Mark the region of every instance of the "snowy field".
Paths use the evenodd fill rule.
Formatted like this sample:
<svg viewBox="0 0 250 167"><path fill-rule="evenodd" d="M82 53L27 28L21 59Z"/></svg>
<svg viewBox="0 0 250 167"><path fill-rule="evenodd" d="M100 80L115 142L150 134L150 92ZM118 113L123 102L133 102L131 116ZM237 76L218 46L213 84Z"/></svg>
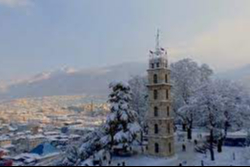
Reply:
<svg viewBox="0 0 250 167"><path fill-rule="evenodd" d="M184 166L202 166L203 163L205 167L206 166L249 166L250 164L248 160L246 159L250 159L250 154L249 149L245 148L237 147L223 147L223 152L219 154L215 148L215 151L216 159L213 163L210 159L210 152L207 152L207 155L195 152L194 147L194 143L188 141L184 142L180 142L176 141L176 153L175 157L169 158L171 159L153 157L142 155L135 156L124 158L119 157L115 157L112 166L116 166L125 162L127 167L128 166L180 166L181 163ZM185 144L187 148L186 152L182 152L182 145Z"/></svg>

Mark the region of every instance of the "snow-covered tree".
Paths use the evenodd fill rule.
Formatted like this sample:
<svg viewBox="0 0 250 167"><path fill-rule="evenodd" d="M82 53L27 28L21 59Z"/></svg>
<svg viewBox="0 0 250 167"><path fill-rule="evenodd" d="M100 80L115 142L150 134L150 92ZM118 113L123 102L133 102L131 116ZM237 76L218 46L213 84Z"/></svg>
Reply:
<svg viewBox="0 0 250 167"><path fill-rule="evenodd" d="M146 132L146 124L145 120L147 113L149 109L148 94L148 90L147 86L148 80L147 82L147 77L141 76L133 76L129 81L129 85L131 89L132 95L132 99L130 103L131 104L131 108L137 112L138 114L138 119L139 123L142 128L141 133L141 142L143 142L144 136L144 132Z"/></svg>
<svg viewBox="0 0 250 167"><path fill-rule="evenodd" d="M201 85L209 81L211 76L213 72L209 67L208 65L204 64L200 66L197 63L190 59L184 59L172 64L171 65L171 78L174 86L173 87L173 92L172 90L173 98L173 109L176 115L176 119L181 119L181 122L182 121L185 131L187 127L188 137L188 139L192 139L192 131L194 119L194 113L192 113L196 111L190 110L183 110L183 106L185 106L189 104L190 99L193 95L196 89Z"/></svg>
<svg viewBox="0 0 250 167"><path fill-rule="evenodd" d="M124 150L127 150L136 139L137 135L140 131L141 130L140 126L138 122L138 115L135 111L131 109L130 103L132 99L132 93L130 88L129 85L121 82L117 83L114 83L110 84L111 91L112 91L109 97L110 108L111 112L109 116L105 125L105 132L106 136L103 137L102 140L107 142L107 144L111 147L109 148L113 148L113 146L122 146Z"/></svg>
<svg viewBox="0 0 250 167"><path fill-rule="evenodd" d="M67 154L64 158L60 165L67 166L76 166L81 165L81 163L94 156L104 150L105 151L110 152L114 146L122 146L125 151L132 146L130 145L137 139L137 135L141 130L140 126L138 122L138 115L135 111L131 109L131 94L132 96L131 90L128 84L120 83L113 83L109 85L112 91L109 97L110 108L111 112L109 115L105 124L99 128L83 137L81 140L79 145L74 145L69 147Z"/></svg>
<svg viewBox="0 0 250 167"><path fill-rule="evenodd" d="M218 91L224 99L224 107L222 111L224 115L224 119L225 119L223 124L224 132L224 133L226 137L229 128L231 128L231 130L237 130L243 128L245 120L249 118L249 107L250 103L248 102L249 98L249 95L247 89L243 87L236 83L231 82L226 80L221 80L217 82Z"/></svg>
<svg viewBox="0 0 250 167"><path fill-rule="evenodd" d="M247 90L243 87L236 83L230 81L224 80L216 80L218 81L214 82L215 86L216 86L218 95L220 95L222 99L223 107L220 111L223 117L222 122L222 123L219 128L222 130L218 139L218 152L222 152L222 148L224 139L226 139L229 130L233 131L242 129L244 127L244 123L245 121L249 122L249 116L250 112L249 107L250 104L248 102L249 96Z"/></svg>
<svg viewBox="0 0 250 167"><path fill-rule="evenodd" d="M221 125L223 119L223 115L220 111L223 107L223 101L222 97L218 94L217 90L214 84L210 83L208 83L203 86L197 90L197 91L190 101L190 103L184 107L188 109L196 112L194 116L194 117L198 118L196 119L198 125L201 126L205 126L210 132L210 138L209 140L210 144L211 160L214 161L215 157L213 148L214 140L214 135L217 129L216 128Z"/></svg>
<svg viewBox="0 0 250 167"><path fill-rule="evenodd" d="M92 132L88 133L87 135L82 138L79 145L75 144L68 147L67 153L62 162L60 162L60 167L61 165L66 166L79 166L82 162L99 152L100 150L107 149L108 147L106 142L101 139L105 136L105 133L103 129L103 127L101 127Z"/></svg>
<svg viewBox="0 0 250 167"><path fill-rule="evenodd" d="M69 148L68 146L67 152L66 150L67 154L64 158L62 162L61 161L57 163L60 163L56 165L59 166L76 166L76 163L77 165L80 161L80 157L79 150L78 148L74 146L70 146Z"/></svg>
<svg viewBox="0 0 250 167"><path fill-rule="evenodd" d="M210 141L209 139L210 144L211 160L215 160L213 146L216 139L218 143L218 151L221 152L222 148L223 140L225 137L229 128L234 129L242 127L244 120L245 115L249 113L249 104L246 103L246 97L244 89L243 89L236 84L232 83L228 81L215 80L204 84L200 88L195 91L188 104L181 108L181 110L186 111L193 111L194 115L193 116L195 121L194 123L200 127L204 127L208 129L210 133Z"/></svg>
<svg viewBox="0 0 250 167"><path fill-rule="evenodd" d="M130 102L131 106L131 108L137 112L138 114L139 123L140 123L142 127L144 124L145 117L147 112L149 108L148 101L148 97L147 78L142 76L133 76L129 81L129 85L131 89L132 94L132 98Z"/></svg>

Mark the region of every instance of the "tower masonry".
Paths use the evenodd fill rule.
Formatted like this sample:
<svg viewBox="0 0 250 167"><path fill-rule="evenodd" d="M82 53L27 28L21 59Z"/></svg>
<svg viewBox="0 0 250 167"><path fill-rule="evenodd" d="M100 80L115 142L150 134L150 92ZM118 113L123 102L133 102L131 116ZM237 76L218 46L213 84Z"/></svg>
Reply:
<svg viewBox="0 0 250 167"><path fill-rule="evenodd" d="M174 143L174 121L172 112L171 99L171 89L172 85L170 83L170 78L171 72L168 65L167 52L165 49L160 47L159 42L159 31L157 37L157 42L156 46L155 51L150 51L150 56L148 72L148 76L149 84L148 82L149 100L149 111L147 116L148 130L148 144L147 151L149 155L155 156L166 157L170 157L175 154Z"/></svg>

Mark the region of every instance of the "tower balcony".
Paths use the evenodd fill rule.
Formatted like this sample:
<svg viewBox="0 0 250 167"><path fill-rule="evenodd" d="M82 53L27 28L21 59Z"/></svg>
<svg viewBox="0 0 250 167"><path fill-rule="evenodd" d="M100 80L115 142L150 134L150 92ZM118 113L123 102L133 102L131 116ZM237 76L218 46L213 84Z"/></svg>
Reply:
<svg viewBox="0 0 250 167"><path fill-rule="evenodd" d="M151 59L150 57L149 64L149 69L153 70L157 69L162 68L168 69L169 68L168 66L168 62L167 58L163 57L152 57Z"/></svg>
<svg viewBox="0 0 250 167"><path fill-rule="evenodd" d="M154 88L159 87L157 88L163 87L164 88L169 87L167 88L172 88L172 84L171 83L167 83L163 82L161 83L155 83L147 84L147 86L150 90L150 88Z"/></svg>

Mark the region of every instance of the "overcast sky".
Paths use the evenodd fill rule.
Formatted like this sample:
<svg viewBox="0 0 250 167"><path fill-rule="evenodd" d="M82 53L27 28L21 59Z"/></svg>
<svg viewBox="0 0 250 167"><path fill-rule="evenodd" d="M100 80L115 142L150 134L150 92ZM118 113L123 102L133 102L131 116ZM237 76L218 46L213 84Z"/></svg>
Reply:
<svg viewBox="0 0 250 167"><path fill-rule="evenodd" d="M207 63L213 67L216 71L224 71L246 65L250 63L250 0L209 0L205 1L199 0L0 0L0 79L7 79L35 74L40 72L58 68L65 66L80 69L105 66L127 62L136 61L145 62L148 58L148 51L155 47L155 34L158 27L161 31L162 36L161 39L162 46L167 48L172 62L186 57L190 57L202 63Z"/></svg>

